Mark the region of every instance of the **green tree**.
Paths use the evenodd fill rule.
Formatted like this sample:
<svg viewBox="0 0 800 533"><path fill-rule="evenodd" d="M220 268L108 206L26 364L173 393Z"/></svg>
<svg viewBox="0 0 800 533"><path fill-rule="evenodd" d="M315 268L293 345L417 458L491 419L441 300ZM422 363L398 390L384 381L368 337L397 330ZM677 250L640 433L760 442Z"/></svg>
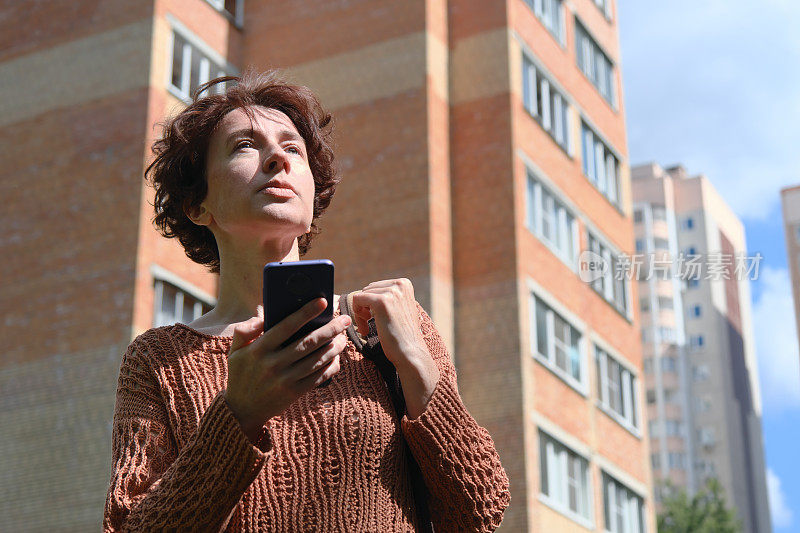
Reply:
<svg viewBox="0 0 800 533"><path fill-rule="evenodd" d="M684 489L676 490L669 484L665 485L667 495L662 502L662 510L658 515L658 533L741 533L741 524L736 515L735 511L727 506L721 485L716 479L709 479L704 487L691 500Z"/></svg>

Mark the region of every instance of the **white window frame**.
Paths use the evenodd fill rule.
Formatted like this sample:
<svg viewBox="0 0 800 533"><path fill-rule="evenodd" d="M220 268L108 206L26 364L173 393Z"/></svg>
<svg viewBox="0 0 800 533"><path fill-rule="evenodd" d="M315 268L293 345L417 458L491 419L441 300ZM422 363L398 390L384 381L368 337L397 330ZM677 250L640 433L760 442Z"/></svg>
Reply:
<svg viewBox="0 0 800 533"><path fill-rule="evenodd" d="M600 237L598 232L591 228L587 227L587 239L588 249L601 257L609 267L603 275L595 280L590 284L598 294L627 319L631 321L631 293L630 280L627 274L622 276L621 280L615 279L616 263L620 254L615 248L610 246L605 238ZM621 300L622 308L618 305ZM617 294L620 290L623 294Z"/></svg>
<svg viewBox="0 0 800 533"><path fill-rule="evenodd" d="M588 396L588 367L585 355L585 349L586 339L583 331L564 315L553 309L547 301L534 292L530 292L529 296L531 331L531 352L535 359L583 396ZM555 314L568 326L570 334L574 328L578 335L577 349L578 357L578 370L581 378L577 381L571 373L572 368L570 359L570 370L562 369L556 362ZM540 353L538 345L537 302L545 309L545 330L546 353ZM569 356L569 349L564 352Z"/></svg>
<svg viewBox="0 0 800 533"><path fill-rule="evenodd" d="M524 50L522 54L523 92L523 103L526 109L555 142L560 147L572 158L572 152L570 111L571 105L561 90L557 88Z"/></svg>
<svg viewBox="0 0 800 533"><path fill-rule="evenodd" d="M641 435L640 429L642 414L639 408L639 380L637 374L619 359L598 345L594 344L596 367L598 371L598 404L602 410L623 427L637 436ZM621 412L612 407L612 403L609 394L610 386L612 382L609 375L609 360L613 361L618 366L620 378L617 385L621 391Z"/></svg>
<svg viewBox="0 0 800 533"><path fill-rule="evenodd" d="M549 434L539 428L538 434L539 440L539 454L540 476L539 497L541 501L550 507L589 529L594 529L593 496L592 492L591 471L589 460L585 457ZM576 509L570 509L569 492L571 486L575 488L576 498ZM580 466L579 478L570 475L571 466L576 464ZM548 494L544 492L542 478L547 476ZM545 457L540 457L543 452Z"/></svg>
<svg viewBox="0 0 800 533"><path fill-rule="evenodd" d="M200 289L182 279L178 276L157 265L151 265L151 273L153 281L154 296L153 301L153 327L157 327L174 324L182 320L184 294L188 295L196 301L193 307L193 320L202 315L202 306L214 307L217 300ZM176 289L175 303L175 314L171 317L166 317L162 307L164 284L168 284ZM180 318L174 318L181 314Z"/></svg>
<svg viewBox="0 0 800 533"><path fill-rule="evenodd" d="M647 528L645 520L644 498L609 474L601 469L602 488L604 501L604 531L611 533L645 533ZM618 525L618 514L622 517L623 523Z"/></svg>
<svg viewBox="0 0 800 533"><path fill-rule="evenodd" d="M616 66L605 51L600 46L579 18L575 16L576 61L579 69L613 109L617 110Z"/></svg>
<svg viewBox="0 0 800 533"><path fill-rule="evenodd" d="M560 195L543 183L532 169L526 166L526 224L529 230L575 273L578 269L578 258L579 254L577 217L565 204L561 199ZM548 221L552 237L545 236L543 230L546 214L544 207L546 197L552 198L553 212Z"/></svg>
<svg viewBox="0 0 800 533"><path fill-rule="evenodd" d="M581 117L581 138L582 148L581 153L584 160L582 166L583 174L608 201L618 209L620 209L621 188L620 166L619 159L616 154L586 121L584 117Z"/></svg>
<svg viewBox="0 0 800 533"><path fill-rule="evenodd" d="M238 75L238 70L207 44L194 34L172 15L167 14L167 18L170 28L170 34L168 50L168 61L166 81L167 90L174 96L185 103L190 104L193 90L191 86L192 80L192 58L195 54L200 56L198 78L198 87L211 79L212 72L216 73L216 77L228 75ZM180 86L173 85L172 78L174 63L175 34L180 36L183 41L182 68ZM223 90L221 85L216 87L215 92L219 94Z"/></svg>
<svg viewBox="0 0 800 533"><path fill-rule="evenodd" d="M563 4L563 0L525 0L526 4L530 7L536 17L563 48L566 44L565 19L565 9Z"/></svg>

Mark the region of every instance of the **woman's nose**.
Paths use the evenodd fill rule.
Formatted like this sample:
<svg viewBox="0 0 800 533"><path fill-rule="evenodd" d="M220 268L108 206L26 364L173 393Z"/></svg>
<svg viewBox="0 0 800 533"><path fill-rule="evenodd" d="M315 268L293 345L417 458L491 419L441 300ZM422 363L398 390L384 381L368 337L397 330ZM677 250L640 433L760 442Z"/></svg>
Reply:
<svg viewBox="0 0 800 533"><path fill-rule="evenodd" d="M282 167L288 175L289 171L289 159L286 154L279 148L272 151L268 158L264 161L264 171L268 173L278 172Z"/></svg>

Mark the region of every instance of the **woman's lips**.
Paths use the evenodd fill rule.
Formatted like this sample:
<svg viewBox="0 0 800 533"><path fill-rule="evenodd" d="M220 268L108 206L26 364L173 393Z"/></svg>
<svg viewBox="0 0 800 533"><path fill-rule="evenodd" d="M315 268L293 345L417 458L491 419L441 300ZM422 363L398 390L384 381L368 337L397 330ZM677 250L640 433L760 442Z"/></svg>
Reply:
<svg viewBox="0 0 800 533"><path fill-rule="evenodd" d="M269 194L274 196L286 198L294 197L295 193L291 189L287 188L277 187L268 187L261 190L261 192Z"/></svg>

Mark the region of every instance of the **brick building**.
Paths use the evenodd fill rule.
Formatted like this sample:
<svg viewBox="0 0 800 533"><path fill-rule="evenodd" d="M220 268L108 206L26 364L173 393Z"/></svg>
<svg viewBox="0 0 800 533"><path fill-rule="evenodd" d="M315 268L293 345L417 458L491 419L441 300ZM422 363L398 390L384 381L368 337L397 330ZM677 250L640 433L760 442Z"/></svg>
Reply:
<svg viewBox="0 0 800 533"><path fill-rule="evenodd" d="M380 279L407 276L448 343L458 369L460 390L472 414L492 435L511 481L512 500L502 530L655 531L644 409L636 287L607 273L588 284L580 280L579 251L589 248L610 262L619 252L633 252L633 230L615 3L610 0L498 0L326 1L158 0L138 2L76 0L49 4L2 3L0 69L4 90L0 126L4 138L0 190L10 202L2 214L1 252L12 260L0 292L4 351L0 363L0 529L92 529L100 522L110 463L111 418L120 357L133 337L156 324L190 321L213 305L217 279L186 259L176 242L163 239L152 228L152 192L141 180L158 129L152 126L180 108L197 85L220 73L237 73L247 66L283 68L295 81L311 86L334 116L337 160L343 179L309 257L334 260L338 294Z"/></svg>
<svg viewBox="0 0 800 533"><path fill-rule="evenodd" d="M745 532L771 532L761 420L761 400L752 326L749 281L758 271L758 259L748 259L743 225L704 175L690 176L681 165L665 169L653 163L632 167L636 250L648 260L642 262L639 289L648 421L657 501L663 494L659 481L668 481L692 495L711 477L719 480L729 504L735 509Z"/></svg>

